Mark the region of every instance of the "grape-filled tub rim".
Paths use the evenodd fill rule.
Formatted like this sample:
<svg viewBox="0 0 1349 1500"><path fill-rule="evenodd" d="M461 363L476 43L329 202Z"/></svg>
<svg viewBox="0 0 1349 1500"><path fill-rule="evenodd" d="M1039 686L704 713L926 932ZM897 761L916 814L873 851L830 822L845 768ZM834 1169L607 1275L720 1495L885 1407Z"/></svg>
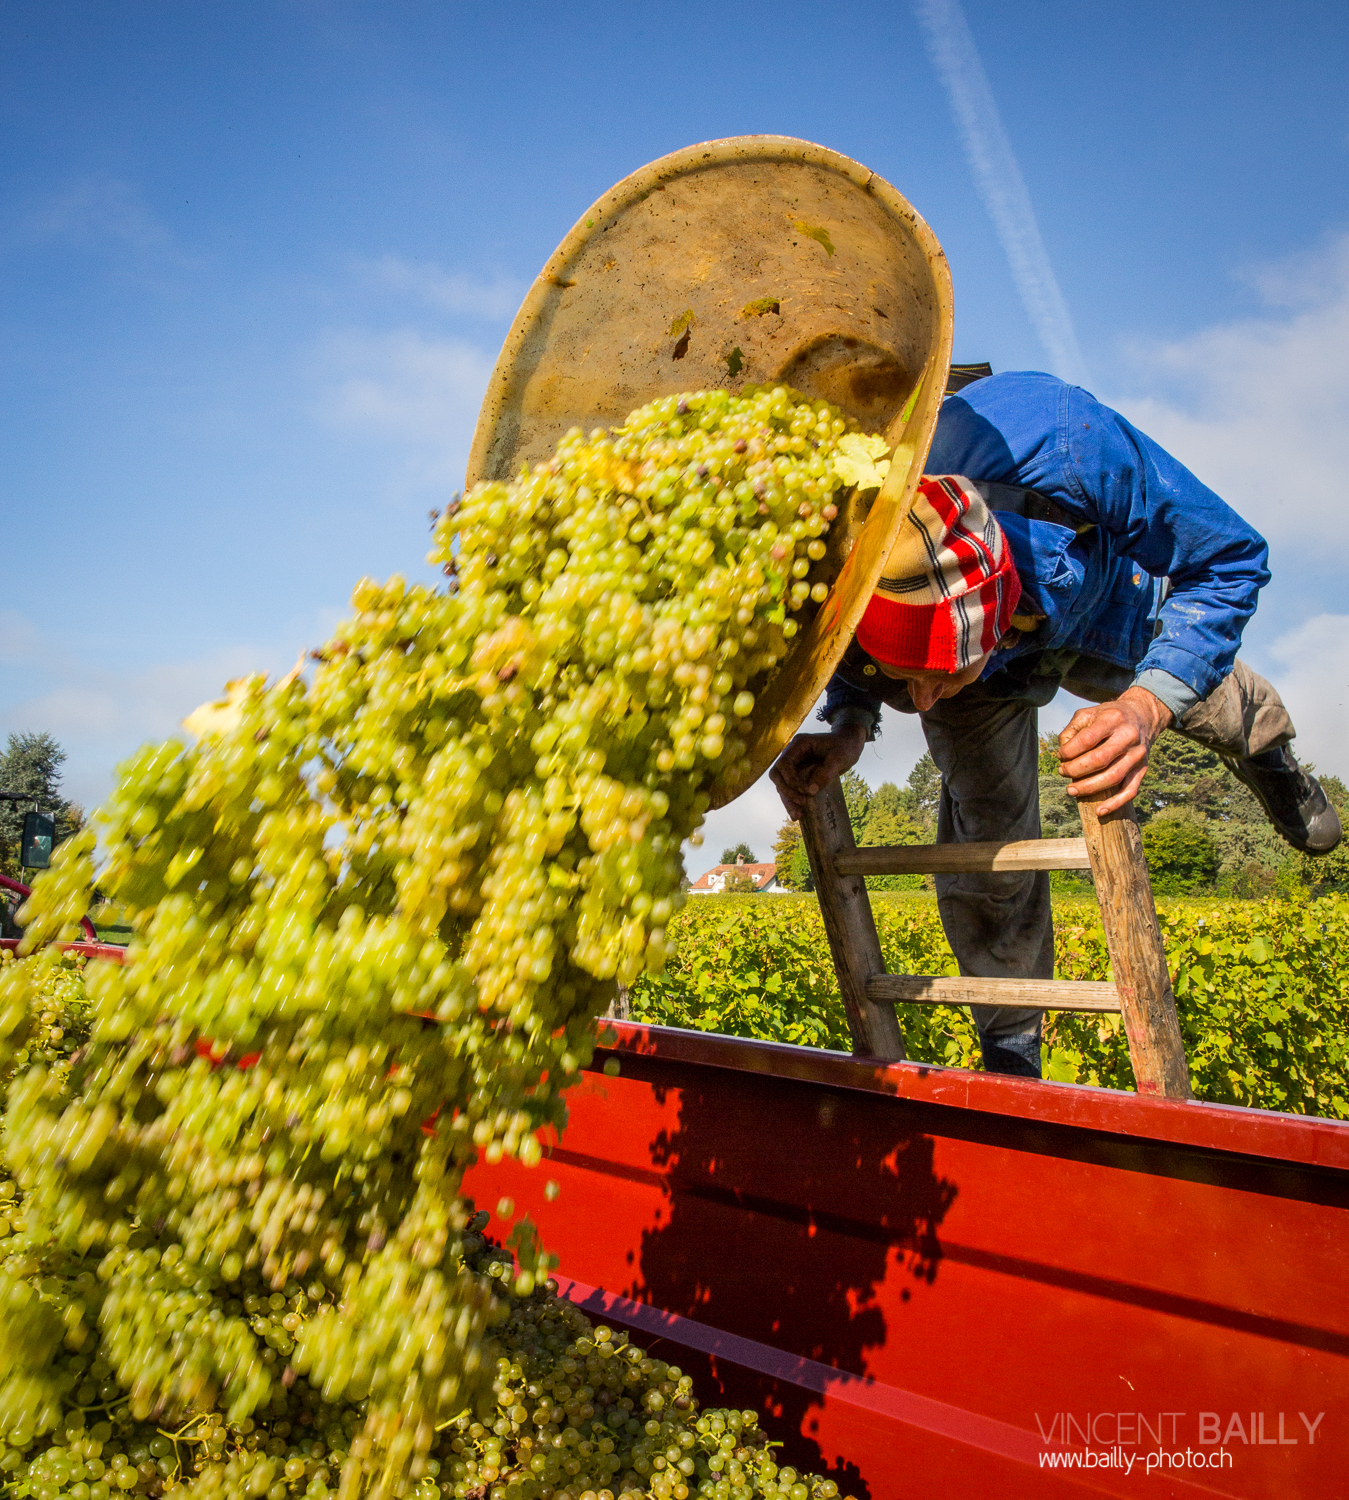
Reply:
<svg viewBox="0 0 1349 1500"><path fill-rule="evenodd" d="M547 454L566 427L618 426L632 409L665 394L782 381L831 402L886 439L893 451L889 477L875 497L854 497L838 522L823 569L829 595L802 627L785 659L756 694L747 758L733 780L724 774L708 788L713 808L725 805L758 780L800 727L846 649L913 500L945 389L953 336L952 288L946 258L929 226L895 188L863 165L823 146L785 136L757 135L701 143L660 158L623 179L587 209L548 260L523 301L500 352L480 410L465 480L506 479Z"/></svg>

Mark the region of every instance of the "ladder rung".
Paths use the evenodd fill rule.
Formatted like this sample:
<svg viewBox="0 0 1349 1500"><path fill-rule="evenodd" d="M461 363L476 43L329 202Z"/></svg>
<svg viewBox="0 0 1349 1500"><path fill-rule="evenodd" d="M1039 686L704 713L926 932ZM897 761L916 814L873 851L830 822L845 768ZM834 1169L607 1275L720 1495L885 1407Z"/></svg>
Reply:
<svg viewBox="0 0 1349 1500"><path fill-rule="evenodd" d="M1085 838L1060 838L1004 842L981 842L903 846L869 847L841 852L834 857L835 870L842 875L922 874L1071 869L1091 868Z"/></svg>
<svg viewBox="0 0 1349 1500"><path fill-rule="evenodd" d="M881 974L870 977L865 992L872 1001L963 1005L976 1004L1063 1011L1114 1012L1121 1010L1116 985L1110 982L1006 978L955 977Z"/></svg>

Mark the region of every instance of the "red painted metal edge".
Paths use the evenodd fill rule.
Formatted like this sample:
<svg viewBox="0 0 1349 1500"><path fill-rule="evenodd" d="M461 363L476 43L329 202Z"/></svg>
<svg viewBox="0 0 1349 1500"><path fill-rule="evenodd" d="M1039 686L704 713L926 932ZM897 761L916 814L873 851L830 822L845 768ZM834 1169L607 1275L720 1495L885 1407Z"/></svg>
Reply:
<svg viewBox="0 0 1349 1500"><path fill-rule="evenodd" d="M950 1107L1303 1164L1349 1170L1349 1122L1193 1101L1167 1101L1091 1086L1043 1082L913 1062L883 1063L819 1049L620 1021L600 1022L600 1035L614 1051L888 1095Z"/></svg>
<svg viewBox="0 0 1349 1500"><path fill-rule="evenodd" d="M126 961L126 950L124 946L95 941L65 943L61 945L62 951L91 959L107 960L121 963Z"/></svg>
<svg viewBox="0 0 1349 1500"><path fill-rule="evenodd" d="M126 949L120 945L103 943L96 940L92 941L62 943L57 945L62 952L88 958L124 962L126 958ZM0 939L0 948L16 953L20 939Z"/></svg>

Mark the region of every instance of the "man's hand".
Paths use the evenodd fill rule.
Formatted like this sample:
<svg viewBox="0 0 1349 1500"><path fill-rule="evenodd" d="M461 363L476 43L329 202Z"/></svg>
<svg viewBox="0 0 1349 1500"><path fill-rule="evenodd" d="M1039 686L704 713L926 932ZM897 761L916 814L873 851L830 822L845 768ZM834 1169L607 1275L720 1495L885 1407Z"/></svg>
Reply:
<svg viewBox="0 0 1349 1500"><path fill-rule="evenodd" d="M1075 798L1119 789L1096 806L1097 814L1104 815L1126 804L1137 793L1146 772L1150 746L1173 719L1172 711L1146 689L1134 686L1112 702L1078 710L1059 740L1060 773L1073 779L1067 790Z"/></svg>
<svg viewBox="0 0 1349 1500"><path fill-rule="evenodd" d="M851 724L829 734L804 734L796 736L782 753L770 773L789 817L794 821L799 820L807 803L830 781L856 764L867 741L867 731L859 724Z"/></svg>

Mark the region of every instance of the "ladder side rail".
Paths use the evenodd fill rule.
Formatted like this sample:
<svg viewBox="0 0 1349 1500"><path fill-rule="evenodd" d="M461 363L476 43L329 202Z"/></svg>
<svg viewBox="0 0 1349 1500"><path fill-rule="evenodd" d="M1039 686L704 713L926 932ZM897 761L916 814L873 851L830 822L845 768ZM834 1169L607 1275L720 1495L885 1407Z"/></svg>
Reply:
<svg viewBox="0 0 1349 1500"><path fill-rule="evenodd" d="M875 1001L866 993L869 979L885 972L873 914L863 878L837 873L836 858L856 848L840 783L837 777L807 802L801 821L802 833L852 1037L854 1055L889 1061L906 1059L903 1034L893 1005Z"/></svg>
<svg viewBox="0 0 1349 1500"><path fill-rule="evenodd" d="M1182 1036L1139 830L1131 803L1101 819L1094 808L1100 797L1078 801L1138 1093L1184 1100L1192 1097Z"/></svg>

